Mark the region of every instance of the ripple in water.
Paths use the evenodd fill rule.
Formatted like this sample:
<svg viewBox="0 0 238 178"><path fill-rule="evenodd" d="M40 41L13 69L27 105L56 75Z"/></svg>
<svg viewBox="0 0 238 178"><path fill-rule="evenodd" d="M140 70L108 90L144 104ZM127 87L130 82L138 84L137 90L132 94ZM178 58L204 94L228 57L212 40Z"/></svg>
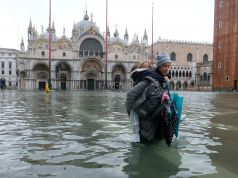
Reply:
<svg viewBox="0 0 238 178"><path fill-rule="evenodd" d="M0 117L0 177L20 177L24 178L31 177L87 177L102 178L117 177L123 178L166 177L187 177L218 174L217 166L213 163L210 155L219 154L214 148L222 145L220 137L216 136L211 137L211 129L215 128L232 129L225 125L219 124L215 124L210 120L221 113L215 110L214 98L218 97L216 93L183 92L179 93L184 96L184 113L188 116L180 127L179 138L174 141L171 147L167 147L164 142L156 142L151 145L146 145L130 143L131 137L130 123L124 107L126 93L120 92L55 92L48 94L41 92L25 92L5 91L0 93L1 98L0 103L1 108Z"/></svg>

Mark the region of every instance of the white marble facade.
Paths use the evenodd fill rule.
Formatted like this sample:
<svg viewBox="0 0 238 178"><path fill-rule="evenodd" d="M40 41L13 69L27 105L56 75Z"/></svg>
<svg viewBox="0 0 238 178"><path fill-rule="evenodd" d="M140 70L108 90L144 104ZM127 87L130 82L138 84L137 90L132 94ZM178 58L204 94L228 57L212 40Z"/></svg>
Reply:
<svg viewBox="0 0 238 178"><path fill-rule="evenodd" d="M127 29L125 32L124 39L120 38L117 29L115 31L112 38L109 31L108 36L108 42L107 77L105 75L106 60L105 57L106 44L105 35L102 35L95 23L91 19L90 21L86 11L83 20L73 25L72 35L69 39L64 33L61 37L56 37L54 25L52 25L51 66L51 81L53 89L82 90L87 89L91 90L104 89L105 83L105 76L107 79L107 87L111 89L127 89L132 86L132 82L130 81L129 74L141 59L147 59L147 35L145 33L143 42L139 42L138 36L135 36L131 43L129 43ZM28 46L25 52L24 49L24 42L21 43L22 54L17 59L17 64L19 72L19 82L18 89L23 90L34 90L43 89L49 78L49 72L48 33L49 29L39 35L32 26L32 22L30 20L28 31Z"/></svg>
<svg viewBox="0 0 238 178"><path fill-rule="evenodd" d="M111 36L108 28L108 57L106 66L106 44L105 33L101 33L96 25L86 12L83 19L77 23L73 24L72 34L70 38L66 36L64 31L61 37L57 37L54 22L52 26L51 63L50 71L52 88L56 90L98 90L105 89L105 81L107 81L107 88L112 89L126 90L133 86L130 77L130 72L135 68L139 61L144 60L150 60L151 56L151 46L148 46L148 37L146 31L140 41L137 34L134 35L133 39L129 42L129 36L126 28L123 39L120 37L117 28ZM24 42L21 43L21 52L16 61L18 69L18 90L36 90L43 89L49 78L49 55L48 51L49 28L39 34L32 25L31 20L28 29L28 46L26 50L24 48ZM198 62L203 62L204 55L207 54L209 60L212 60L212 44L205 45L186 42L182 44L177 42L166 42L160 39L154 46L155 54L159 52L168 52L173 58L175 53L176 58L172 63L171 73L172 77L172 85L178 89L182 89L181 85L178 86L179 81L182 85L185 81L189 84L199 82L195 79L199 72L196 66ZM188 54L192 54L192 61L188 61Z"/></svg>
<svg viewBox="0 0 238 178"><path fill-rule="evenodd" d="M21 52L15 49L1 48L0 49L0 89L17 89L18 82L17 81L17 71L16 60L16 56Z"/></svg>

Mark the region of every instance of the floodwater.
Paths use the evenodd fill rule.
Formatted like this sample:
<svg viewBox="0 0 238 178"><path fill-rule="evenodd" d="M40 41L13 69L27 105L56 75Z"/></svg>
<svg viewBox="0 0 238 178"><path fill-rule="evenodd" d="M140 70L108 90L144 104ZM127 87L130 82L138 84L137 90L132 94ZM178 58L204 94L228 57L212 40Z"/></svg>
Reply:
<svg viewBox="0 0 238 178"><path fill-rule="evenodd" d="M188 116L180 125L179 138L174 140L171 147L167 147L164 141L156 142L150 145L131 143L131 136L130 123L124 107L126 93L122 92L53 92L48 94L43 92L0 91L0 178L34 178L38 177L75 178L147 178L180 177L230 177L238 177L238 104L238 93L188 92L180 92L184 97L184 112Z"/></svg>

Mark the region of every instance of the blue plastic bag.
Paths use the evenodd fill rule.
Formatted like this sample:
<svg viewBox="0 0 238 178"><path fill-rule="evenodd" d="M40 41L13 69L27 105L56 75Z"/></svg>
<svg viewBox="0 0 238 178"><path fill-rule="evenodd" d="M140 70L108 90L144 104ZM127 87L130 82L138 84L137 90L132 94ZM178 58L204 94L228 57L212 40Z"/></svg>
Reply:
<svg viewBox="0 0 238 178"><path fill-rule="evenodd" d="M176 137L178 136L179 126L181 124L179 124L181 120L182 111L183 103L183 97L177 94L178 93L173 93L171 94L170 92L170 101L173 101L175 105L176 110L178 114L178 120L179 120L175 133Z"/></svg>
<svg viewBox="0 0 238 178"><path fill-rule="evenodd" d="M178 137L179 126L182 121L181 120L182 113L183 101L183 97L174 92L174 93L171 94L170 92L170 88L168 83L166 80L166 86L168 90L168 94L170 98L170 101L174 102L175 106L178 116L178 121L179 121L176 129L175 132L176 137Z"/></svg>

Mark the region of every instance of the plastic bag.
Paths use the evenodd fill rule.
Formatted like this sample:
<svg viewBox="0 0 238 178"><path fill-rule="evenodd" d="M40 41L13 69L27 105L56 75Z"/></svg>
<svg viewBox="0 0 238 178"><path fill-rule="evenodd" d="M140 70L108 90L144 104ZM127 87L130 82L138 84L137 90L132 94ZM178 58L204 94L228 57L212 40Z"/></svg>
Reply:
<svg viewBox="0 0 238 178"><path fill-rule="evenodd" d="M178 116L179 123L180 123L182 113L183 101L183 97L179 95L176 93L170 93L170 101L174 102L175 106ZM179 128L179 125L178 123L175 134L177 138L178 134Z"/></svg>
<svg viewBox="0 0 238 178"><path fill-rule="evenodd" d="M140 142L139 126L139 120L138 115L133 111L135 110L131 110L130 114L130 118L132 131L132 142Z"/></svg>

